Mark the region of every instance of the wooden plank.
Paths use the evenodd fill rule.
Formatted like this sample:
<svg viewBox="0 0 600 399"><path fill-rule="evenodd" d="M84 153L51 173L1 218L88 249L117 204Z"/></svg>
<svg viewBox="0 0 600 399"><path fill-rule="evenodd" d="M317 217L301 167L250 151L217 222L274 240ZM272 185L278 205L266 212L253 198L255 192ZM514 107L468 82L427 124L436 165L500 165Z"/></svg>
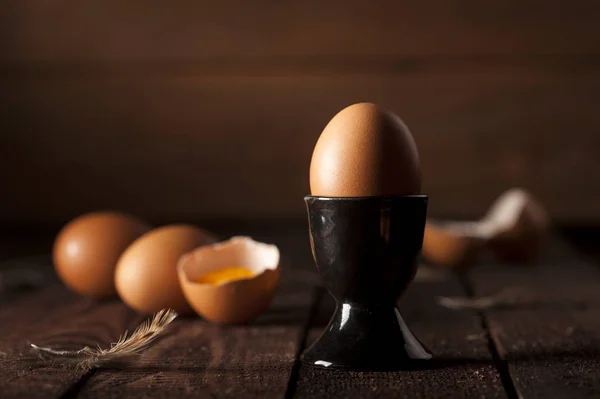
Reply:
<svg viewBox="0 0 600 399"><path fill-rule="evenodd" d="M489 310L484 312L492 337L501 357L508 363L508 369L518 392L522 398L556 398L595 397L600 394L600 376L598 372L600 365L600 296L598 288L600 281L600 273L595 266L569 252L548 260L536 266L514 268L498 265L494 265L475 270L470 276L476 294L482 296L493 295L508 287L518 288L531 302L505 309Z"/></svg>
<svg viewBox="0 0 600 399"><path fill-rule="evenodd" d="M557 1L494 1L490 2L437 0L433 2L386 2L377 5L359 0L273 4L268 2L250 3L242 1L216 2L177 1L166 9L161 1L145 1L143 8L137 2L108 0L95 4L70 0L49 2L12 0L5 1L0 9L0 36L3 40L2 60L7 61L85 60L140 59L201 59L213 57L255 57L274 55L288 55L292 56L341 54L364 55L394 54L403 55L524 54L574 54L598 51L600 5L591 0L568 3Z"/></svg>
<svg viewBox="0 0 600 399"><path fill-rule="evenodd" d="M339 110L350 103L367 100L380 103L398 112L412 129L420 150L423 167L424 189L431 196L430 215L479 218L497 195L510 186L524 186L535 192L557 220L596 220L600 214L600 204L596 199L600 185L599 176L589 171L600 170L599 97L600 81L595 73L558 72L529 66L493 66L453 71L416 71L391 75L213 76L194 75L128 76L17 79L4 82L0 100L5 105L0 111L0 176L5 187L0 219L6 222L61 222L81 212L114 207L156 220L196 220L208 217L286 218L306 216L302 198L308 191L308 168L313 147L325 123Z"/></svg>
<svg viewBox="0 0 600 399"><path fill-rule="evenodd" d="M407 323L415 334L437 357L436 366L426 370L391 372L344 372L311 368L303 365L300 369L296 390L296 397L303 398L357 397L365 398L378 397L412 398L422 397L505 397L503 386L488 349L488 341L477 314L470 312L458 313L442 308L434 302L437 295L460 295L464 292L454 277L444 274L439 274L440 281L414 282L400 303L401 312ZM318 322L319 326L311 329L309 341L316 339L332 313L333 300L326 294Z"/></svg>
<svg viewBox="0 0 600 399"><path fill-rule="evenodd" d="M172 376L175 382L197 381L199 371L205 369L204 378L216 393L221 387L228 392L233 376L223 374L229 362L242 364L245 371L246 384L256 390L256 395L285 392L299 338L294 335L303 332L302 321L309 307L312 293L311 288L315 282L314 274L299 270L293 273L292 281L288 278L290 262L301 264L310 252L307 246L298 245L297 228L281 228L274 231L272 227L259 229L247 227L235 230L231 227L214 228L218 232L227 236L236 233L250 234L258 239L277 243L283 252L282 265L284 272L282 291L269 311L250 327L231 328L227 334L220 328L208 325L195 318L176 320L174 327L174 336L165 338L166 347L160 346L147 354L140 368L127 374L129 378L121 378L108 371L100 371L90 384L101 386L90 393L87 385L83 392L83 396L99 391L111 396L112 391L102 386L112 375L111 385L116 383L127 385L120 388L123 392L132 387L139 393L139 382L135 382L138 377L158 381L159 387L149 384L148 395L171 395L174 391L169 384L160 385L160 381L168 382ZM127 329L132 329L144 318L127 309L119 300L98 302L77 296L58 284L54 275L42 289L0 305L0 384L3 388L3 397L46 397L75 396L95 373L54 366L41 360L29 350L29 343L63 349L78 349L84 346L107 345L115 340ZM7 267L38 268L30 259L13 259ZM242 348L255 341L259 342L253 352L245 354ZM251 363L254 352L261 354L261 362ZM264 377L257 382L254 378L259 370ZM46 262L44 278L52 270ZM181 388L195 394L198 390L188 387ZM208 349L214 350L209 359L204 352ZM151 377L139 375L153 370ZM263 375L263 368L270 371Z"/></svg>
<svg viewBox="0 0 600 399"><path fill-rule="evenodd" d="M29 350L29 342L61 349L78 349L87 345L94 346L98 344L105 346L114 341L127 329L131 330L144 318L126 309L118 300L98 302L77 296L59 285L47 259L35 256L26 258L18 258L3 262L0 269L4 277L13 278L18 270L38 271L45 284L37 291L23 291L11 296L0 293L0 383L3 387L3 397L58 397L64 394L75 395L84 381L94 373L86 374L82 371L53 366L47 362L43 362ZM296 276L294 289L288 291L285 285L286 295L278 297L276 304L270 312L261 318L251 331L237 331L224 341L216 340L216 345L225 345L229 348L262 334L263 326L271 329L265 333L272 339L278 340L282 334L275 324L283 326L284 334L290 331L284 327L297 322L296 317L306 309L297 307L310 296L310 288L316 281L313 274L306 274L300 271ZM265 229L247 228L235 232L249 234L268 241L274 239L284 253L282 265L287 269L291 260L302 262L309 250L292 242L291 237L297 237L295 228L282 228L274 235L272 227ZM229 235L234 232L229 228L216 228L219 233ZM183 323L193 324L196 319L190 318ZM291 344L287 336L282 345ZM297 287L305 287L306 291L298 292ZM212 328L212 335L218 334L218 329ZM174 367L168 367L167 372L173 372ZM180 372L187 372L184 364ZM195 333L205 330L196 328ZM282 368L281 364L273 365Z"/></svg>
<svg viewBox="0 0 600 399"><path fill-rule="evenodd" d="M41 359L30 351L29 343L61 349L74 350L87 346L101 345L105 347L111 342L115 342L124 331L137 325L142 319L117 300L98 303L75 295L60 285L51 285L40 291L19 299L0 309L0 351L4 352L0 359L0 384L3 398L23 397L34 398L44 398L61 397L87 373L82 370L55 366Z"/></svg>
<svg viewBox="0 0 600 399"><path fill-rule="evenodd" d="M97 373L88 379L77 396L84 398L115 398L137 396L161 398L166 397L255 397L260 398L283 397L286 391L312 300L314 277L286 269L279 292L268 312L262 315L250 325L222 327L212 325L197 318L181 319L177 325L177 330L147 351L140 367L126 372L106 370Z"/></svg>

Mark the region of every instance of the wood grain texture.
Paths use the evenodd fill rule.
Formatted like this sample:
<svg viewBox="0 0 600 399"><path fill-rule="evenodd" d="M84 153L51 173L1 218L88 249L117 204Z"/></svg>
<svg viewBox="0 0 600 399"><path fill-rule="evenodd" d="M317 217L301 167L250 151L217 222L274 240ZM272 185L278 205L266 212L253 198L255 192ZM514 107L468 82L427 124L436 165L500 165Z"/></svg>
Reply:
<svg viewBox="0 0 600 399"><path fill-rule="evenodd" d="M53 365L51 361L41 359L29 349L29 343L65 350L76 350L88 346L100 345L104 347L117 340L122 333L138 324L143 319L127 309L119 301L112 301L99 303L76 296L61 285L51 285L40 291L8 303L8 306L0 307L0 350L3 354L0 358L0 384L3 398L46 398L59 397L66 392L85 375L85 371L77 369Z"/></svg>
<svg viewBox="0 0 600 399"><path fill-rule="evenodd" d="M147 351L142 362L138 368L126 372L105 370L92 376L78 393L79 398L115 398L137 396L163 398L168 396L187 397L235 397L280 398L285 394L311 304L314 279L302 272L298 273L288 270L282 277L282 284L276 297L269 310L250 325L222 327L212 325L197 318L180 319L177 323L175 332Z"/></svg>
<svg viewBox="0 0 600 399"><path fill-rule="evenodd" d="M443 308L435 303L435 298L440 295L461 295L463 290L453 276L440 273L436 276L441 280L425 282L414 282L400 302L401 313L412 331L436 356L435 367L427 370L392 372L341 372L330 370L316 369L302 365L300 369L296 390L296 397L305 398L355 397L370 398L463 397L467 398L484 397L505 397L504 390L488 349L487 338L477 315L471 312L457 313ZM316 339L333 312L333 300L326 294L317 322L319 326L312 328L309 337L309 343Z"/></svg>
<svg viewBox="0 0 600 399"><path fill-rule="evenodd" d="M0 379L3 398L22 397L76 397L84 387L82 395L121 395L126 392L156 394L162 397L176 392L196 396L199 383L202 387L206 381L217 396L226 397L240 377L227 368L232 364L243 363L246 384L257 397L282 396L280 392L285 392L299 338L293 334L303 329L303 320L309 307L312 294L311 287L317 282L314 273L303 271L308 265L302 264L310 254L307 245L301 245L297 227L284 226L275 230L270 226L234 227L221 225L213 230L224 237L238 233L247 234L267 242L275 242L283 251L282 266L285 270L281 290L269 312L261 317L251 328L232 328L228 334L193 317L176 321L172 332L186 331L166 340L167 348L148 353L137 369L128 374L128 378L121 378L124 372L96 371L87 374L83 371L59 366L43 360L29 350L29 343L60 349L73 350L86 346L100 345L104 347L113 342L126 330L133 330L144 317L129 310L118 300L97 302L72 293L59 284L47 259L36 256L13 259L0 263L0 275L10 279L16 278L18 269L39 272L47 284L36 290L23 291L10 296L0 292ZM292 281L288 278L291 261L298 266ZM260 342L251 353L244 352L244 346ZM93 376L91 393L85 384ZM203 369L207 369L201 382L197 378ZM261 362L254 362L253 355L261 356ZM195 348L200 351L200 360L196 357ZM171 381L177 388L170 389ZM102 385L108 379L109 387ZM206 393L204 386L200 391Z"/></svg>
<svg viewBox="0 0 600 399"><path fill-rule="evenodd" d="M600 149L599 78L594 72L577 73L532 65L490 65L486 67L382 74L338 74L251 76L210 76L205 74L113 75L10 79L5 82L1 93L0 176L5 186L0 221L63 221L87 210L116 208L157 220L217 218L222 216L260 218L305 217L302 197L308 193L308 168L314 144L327 121L339 110L350 103L367 100L383 104L402 116L415 136L423 162L424 190L431 196L430 214L435 216L480 217L495 197L510 186L523 186L533 191L547 206L557 220L588 220L600 216L599 188L600 184Z"/></svg>
<svg viewBox="0 0 600 399"><path fill-rule="evenodd" d="M49 365L28 351L28 342L66 349L112 342L127 328L132 330L142 318L127 309L118 301L96 302L82 298L55 284L0 303L0 382L3 397L61 397L66 391L69 397L178 396L193 397L282 397L287 385L310 299L311 289L317 282L302 228L289 226L280 230L243 228L242 232L279 245L286 255L283 285L271 309L251 326L222 328L209 325L195 318L177 320L171 331L151 348L135 370L99 370L80 381L81 372ZM522 398L572 397L597 397L599 392L598 363L600 352L599 296L600 270L559 242L551 242L542 263L535 266L482 265L467 276L477 295L491 295L506 287L522 287L538 300L527 306L486 311L484 317L495 346L507 362L511 378ZM436 296L461 296L466 293L451 275L422 273L400 303L403 316L415 333L442 360L436 369L398 373L338 373L301 367L294 390L297 397L505 397L502 383L491 358L486 335L479 318L473 312L447 310L436 304ZM326 296L310 332L309 342L315 339L332 313L332 301ZM237 229L230 226L215 230L225 235ZM16 261L1 268L33 265Z"/></svg>
<svg viewBox="0 0 600 399"><path fill-rule="evenodd" d="M597 53L598 47L600 7L595 1L564 2L531 0L482 2L471 0L454 1L441 0L425 3L415 1L403 2L386 1L375 3L359 1L311 1L277 4L269 2L249 3L242 1L211 2L177 1L166 7L159 1L134 2L109 0L94 4L70 0L52 2L11 0L4 2L0 10L0 36L4 40L1 57L3 61L90 60L123 59L201 59L213 57L245 57L283 55L355 54L360 55L397 54L403 55L524 54L575 54L589 52Z"/></svg>
<svg viewBox="0 0 600 399"><path fill-rule="evenodd" d="M600 376L597 371L600 366L600 295L598 289L600 282L600 271L586 261L571 253L548 259L536 266L515 268L503 266L490 266L475 270L469 277L477 295L492 295L508 287L517 287L535 302L505 309L489 310L484 312L492 337L500 355L507 361L509 371L518 393L524 398L556 398L595 397L600 394ZM570 261L564 262L564 256L570 257Z"/></svg>

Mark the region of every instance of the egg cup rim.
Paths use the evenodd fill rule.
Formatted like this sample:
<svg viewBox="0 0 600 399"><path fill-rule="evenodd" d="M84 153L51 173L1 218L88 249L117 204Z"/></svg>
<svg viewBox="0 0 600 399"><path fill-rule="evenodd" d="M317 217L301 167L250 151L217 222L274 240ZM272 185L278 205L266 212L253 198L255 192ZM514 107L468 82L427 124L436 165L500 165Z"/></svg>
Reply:
<svg viewBox="0 0 600 399"><path fill-rule="evenodd" d="M409 195L392 195L370 196L354 196L350 197L340 196L330 196L308 195L304 195L304 200L337 201L354 201L377 200L384 200L415 199L426 200L429 198L428 194L413 194Z"/></svg>

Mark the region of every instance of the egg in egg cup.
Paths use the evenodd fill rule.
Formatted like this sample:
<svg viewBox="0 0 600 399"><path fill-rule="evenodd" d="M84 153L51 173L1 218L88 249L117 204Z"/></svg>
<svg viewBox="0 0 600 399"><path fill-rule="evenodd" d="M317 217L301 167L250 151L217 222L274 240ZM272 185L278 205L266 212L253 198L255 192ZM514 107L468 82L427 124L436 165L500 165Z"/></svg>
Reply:
<svg viewBox="0 0 600 399"><path fill-rule="evenodd" d="M311 249L324 285L336 301L337 307L331 320L321 336L301 357L303 362L312 366L335 369L366 370L393 370L419 367L433 356L415 337L404 322L396 306L396 301L413 279L417 269L417 258L422 246L429 197L421 194L421 171L418 151L410 130L396 114L374 103L358 103L345 108L333 117L321 134L313 152L310 168L311 195L305 197L308 214Z"/></svg>

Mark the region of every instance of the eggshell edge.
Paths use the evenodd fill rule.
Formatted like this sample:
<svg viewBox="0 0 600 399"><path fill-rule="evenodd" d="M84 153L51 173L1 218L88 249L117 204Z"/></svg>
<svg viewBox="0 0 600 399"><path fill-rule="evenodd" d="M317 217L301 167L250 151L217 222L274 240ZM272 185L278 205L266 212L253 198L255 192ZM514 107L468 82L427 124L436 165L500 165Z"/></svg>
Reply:
<svg viewBox="0 0 600 399"><path fill-rule="evenodd" d="M268 308L275 294L280 278L280 255L279 250L275 245L257 242L248 237L242 236L237 236L225 241L204 246L182 256L178 263L177 270L181 288L187 301L194 311L205 319L217 324L245 324L256 318ZM273 249L277 250L277 260L276 264L265 266L262 272L251 278L231 281L217 285L198 283L190 280L187 268L192 267L195 256L205 251L214 251L227 250L227 246L234 245L239 240L248 240L249 244L254 246Z"/></svg>
<svg viewBox="0 0 600 399"><path fill-rule="evenodd" d="M484 244L484 239L475 235L470 235L451 230L453 228L428 220L425 230L422 250L422 254L425 259L435 265L455 270L463 270L472 266Z"/></svg>
<svg viewBox="0 0 600 399"><path fill-rule="evenodd" d="M496 228L488 242L488 246L497 258L508 263L527 263L536 262L540 256L549 231L550 218L547 212L538 200L526 190L519 188L514 188L502 194L494 203L484 218L485 223L495 224Z"/></svg>

